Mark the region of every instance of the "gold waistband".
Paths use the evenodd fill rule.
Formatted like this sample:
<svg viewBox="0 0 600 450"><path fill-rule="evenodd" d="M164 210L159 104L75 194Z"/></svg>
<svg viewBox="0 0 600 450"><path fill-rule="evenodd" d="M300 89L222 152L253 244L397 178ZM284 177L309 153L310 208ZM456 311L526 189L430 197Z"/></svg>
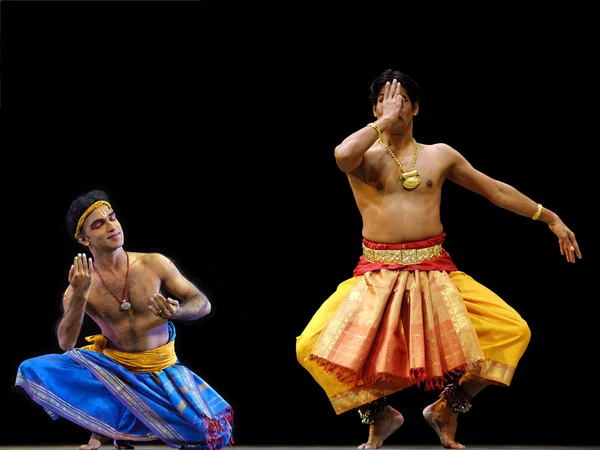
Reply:
<svg viewBox="0 0 600 450"><path fill-rule="evenodd" d="M426 260L441 256L443 252L442 244L438 244L430 247L415 249L383 250L372 249L367 247L363 243L363 255L365 259L371 262L375 262L389 264L398 264L407 265L418 264Z"/></svg>

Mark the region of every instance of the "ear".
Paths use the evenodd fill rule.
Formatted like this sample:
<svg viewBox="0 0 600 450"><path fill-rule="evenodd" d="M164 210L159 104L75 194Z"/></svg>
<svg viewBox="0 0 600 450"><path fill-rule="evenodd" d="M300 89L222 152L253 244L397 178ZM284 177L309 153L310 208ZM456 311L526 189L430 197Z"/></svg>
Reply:
<svg viewBox="0 0 600 450"><path fill-rule="evenodd" d="M420 107L420 102L421 101L417 100L414 105L413 110L413 114L411 115L416 116L418 114Z"/></svg>
<svg viewBox="0 0 600 450"><path fill-rule="evenodd" d="M377 105L376 103L373 107L373 114L377 119L378 115L377 117L376 107Z"/></svg>
<svg viewBox="0 0 600 450"><path fill-rule="evenodd" d="M82 245L88 247L90 244L86 236L82 234L79 234L77 237L77 241Z"/></svg>

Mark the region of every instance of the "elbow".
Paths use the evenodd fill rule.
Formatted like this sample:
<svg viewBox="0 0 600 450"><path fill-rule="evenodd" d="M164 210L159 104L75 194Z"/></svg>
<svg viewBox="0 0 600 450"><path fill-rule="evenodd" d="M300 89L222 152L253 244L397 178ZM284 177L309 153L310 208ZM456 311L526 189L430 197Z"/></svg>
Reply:
<svg viewBox="0 0 600 450"><path fill-rule="evenodd" d="M72 342L66 342L66 341L59 338L58 341L59 346L63 352L66 352L73 349L74 347L74 343Z"/></svg>
<svg viewBox="0 0 600 450"><path fill-rule="evenodd" d="M57 328L56 332L58 344L61 350L65 352L71 350L75 347L76 341L76 337L74 340L65 329L61 329L62 322Z"/></svg>
<svg viewBox="0 0 600 450"><path fill-rule="evenodd" d="M507 202L508 194L507 196L509 186L504 183L497 182L493 188L486 191L482 193L490 202L496 206L505 207Z"/></svg>
<svg viewBox="0 0 600 450"><path fill-rule="evenodd" d="M61 323L60 322L56 328L56 336L58 343L60 349L65 352L72 349L74 345L69 345L69 342L67 342L67 339L61 329Z"/></svg>
<svg viewBox="0 0 600 450"><path fill-rule="evenodd" d="M500 207L505 208L507 203L507 196L503 194L503 192L499 190L495 192L488 196L489 201L496 206Z"/></svg>
<svg viewBox="0 0 600 450"><path fill-rule="evenodd" d="M193 315L194 319L200 319L205 317L210 314L212 309L212 305L208 298L202 295L202 298L198 301L195 304L192 315Z"/></svg>
<svg viewBox="0 0 600 450"><path fill-rule="evenodd" d="M212 309L212 305L210 301L207 299L204 300L201 315L202 317L207 316L211 313Z"/></svg>
<svg viewBox="0 0 600 450"><path fill-rule="evenodd" d="M355 161L352 157L351 153L346 150L341 144L335 148L334 153L336 163L339 169L347 173L353 170L356 166Z"/></svg>

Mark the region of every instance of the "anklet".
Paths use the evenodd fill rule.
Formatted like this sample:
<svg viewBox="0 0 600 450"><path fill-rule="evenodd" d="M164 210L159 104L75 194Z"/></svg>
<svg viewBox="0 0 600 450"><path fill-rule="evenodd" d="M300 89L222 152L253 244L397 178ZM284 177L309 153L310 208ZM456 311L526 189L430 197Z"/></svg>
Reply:
<svg viewBox="0 0 600 450"><path fill-rule="evenodd" d="M452 409L457 413L465 413L471 409L471 397L458 385L452 384L454 383L449 383L440 394L440 398L445 398Z"/></svg>
<svg viewBox="0 0 600 450"><path fill-rule="evenodd" d="M382 397L362 406L358 408L358 412L360 417L363 424L372 424L384 414L384 411L388 404L386 397Z"/></svg>

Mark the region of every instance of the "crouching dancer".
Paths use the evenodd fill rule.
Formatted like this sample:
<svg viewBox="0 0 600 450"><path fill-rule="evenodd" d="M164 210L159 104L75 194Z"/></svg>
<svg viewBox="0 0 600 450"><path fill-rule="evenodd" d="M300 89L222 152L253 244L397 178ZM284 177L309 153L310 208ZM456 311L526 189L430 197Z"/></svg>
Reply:
<svg viewBox="0 0 600 450"><path fill-rule="evenodd" d="M67 214L67 225L72 236L92 254L77 253L68 274L68 285L62 298L63 314L57 326L58 342L64 353L38 356L23 361L18 368L15 385L20 387L55 420L62 417L92 432L89 442L78 450L95 450L112 439L116 448L133 448L132 442L160 440L171 448L219 449L232 443L233 411L230 405L200 377L179 361L174 347L176 335L175 321L197 320L210 313L211 303L205 294L182 274L170 259L158 253L129 252L125 250L123 230L106 193L101 190L91 190L73 201ZM86 337L87 345L76 348L85 314L100 327L101 334Z"/></svg>

